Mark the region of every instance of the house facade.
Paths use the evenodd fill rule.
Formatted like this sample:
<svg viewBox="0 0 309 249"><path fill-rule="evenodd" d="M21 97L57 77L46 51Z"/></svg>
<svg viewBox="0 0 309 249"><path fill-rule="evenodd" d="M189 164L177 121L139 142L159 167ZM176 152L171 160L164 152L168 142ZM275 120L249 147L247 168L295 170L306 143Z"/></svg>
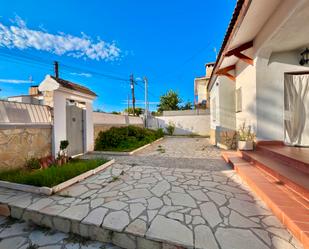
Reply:
<svg viewBox="0 0 309 249"><path fill-rule="evenodd" d="M258 141L270 140L283 141L288 145L309 146L309 76L308 59L309 54L306 49L309 45L309 27L308 23L309 13L309 1L303 0L274 0L270 1L262 0L244 0L238 1L226 34L221 49L213 70L208 87L210 93L211 115L211 139L214 144L224 143L224 134L232 135L244 123L252 128Z"/></svg>
<svg viewBox="0 0 309 249"><path fill-rule="evenodd" d="M210 76L211 76L214 65L214 63L208 63L206 64L205 65L205 76L200 77L196 77L194 80L194 96L195 106L198 107L209 108L209 93L207 89L209 82Z"/></svg>

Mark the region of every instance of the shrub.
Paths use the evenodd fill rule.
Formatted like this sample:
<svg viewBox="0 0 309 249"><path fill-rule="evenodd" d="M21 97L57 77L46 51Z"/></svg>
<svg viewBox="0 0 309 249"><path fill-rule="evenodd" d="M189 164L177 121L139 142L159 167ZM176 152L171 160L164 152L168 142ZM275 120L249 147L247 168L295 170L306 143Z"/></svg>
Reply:
<svg viewBox="0 0 309 249"><path fill-rule="evenodd" d="M169 122L169 124L166 128L166 130L169 135L173 135L175 130L175 124L171 122Z"/></svg>
<svg viewBox="0 0 309 249"><path fill-rule="evenodd" d="M160 128L156 130L156 137L159 138L164 136L164 132L162 128Z"/></svg>
<svg viewBox="0 0 309 249"><path fill-rule="evenodd" d="M156 131L135 126L129 126L127 127L113 127L107 131L103 131L99 132L98 136L95 141L95 150L102 150L123 151L129 151L142 146L155 140L163 136L163 131Z"/></svg>
<svg viewBox="0 0 309 249"><path fill-rule="evenodd" d="M32 157L32 158L26 160L25 167L30 170L33 170L41 168L40 160L36 158Z"/></svg>

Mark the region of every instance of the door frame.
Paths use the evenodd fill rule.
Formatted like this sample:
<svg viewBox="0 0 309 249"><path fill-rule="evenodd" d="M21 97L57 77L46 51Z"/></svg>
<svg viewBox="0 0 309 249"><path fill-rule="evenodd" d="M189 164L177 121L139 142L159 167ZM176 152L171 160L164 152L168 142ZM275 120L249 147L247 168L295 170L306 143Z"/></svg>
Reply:
<svg viewBox="0 0 309 249"><path fill-rule="evenodd" d="M284 81L283 83L283 127L284 135L283 142L286 146L295 147L307 147L309 146L305 146L295 145L287 144L285 138L286 131L285 130L285 118L284 120L285 114L285 102L284 98L285 94L285 89L284 85L285 83ZM286 75L303 75L308 74L309 76L309 71L307 70L303 70L305 71L296 71L284 72L284 78L283 78L285 82L285 74Z"/></svg>

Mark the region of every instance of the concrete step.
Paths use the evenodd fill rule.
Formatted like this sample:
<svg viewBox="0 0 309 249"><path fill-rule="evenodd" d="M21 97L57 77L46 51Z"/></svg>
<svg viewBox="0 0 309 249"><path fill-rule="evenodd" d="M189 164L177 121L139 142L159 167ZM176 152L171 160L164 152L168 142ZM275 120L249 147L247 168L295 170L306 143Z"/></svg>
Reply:
<svg viewBox="0 0 309 249"><path fill-rule="evenodd" d="M280 183L284 184L300 195L305 199L309 200L309 175L295 167L293 167L281 162L283 161L275 157L271 156L263 151L242 151L241 153L243 158L248 161L252 163L257 167L264 171L273 177L279 180Z"/></svg>
<svg viewBox="0 0 309 249"><path fill-rule="evenodd" d="M233 166L235 170L240 176L251 188L268 206L278 218L293 234L303 245L305 249L309 249L309 206L308 202L285 186L278 184L277 180L260 170L252 164L242 158L239 152L223 152L222 157Z"/></svg>
<svg viewBox="0 0 309 249"><path fill-rule="evenodd" d="M133 249L156 248L170 248L171 244L152 240L144 237L137 234L128 233L124 231L117 231L105 228L90 221L69 219L65 217L55 214L57 213L52 214L43 212L39 210L28 208L23 208L19 205L1 204L0 209L2 212L7 209L7 216L11 216L13 218L36 224L36 225L53 229L66 233L71 233L79 235L83 237L102 242L107 243L111 243L120 247L124 248ZM177 248L181 249L184 247L178 246Z"/></svg>
<svg viewBox="0 0 309 249"><path fill-rule="evenodd" d="M263 152L264 153L269 156L270 156L284 164L290 167L296 168L304 173L309 175L309 148L305 148L293 147L281 145L257 145L257 151Z"/></svg>

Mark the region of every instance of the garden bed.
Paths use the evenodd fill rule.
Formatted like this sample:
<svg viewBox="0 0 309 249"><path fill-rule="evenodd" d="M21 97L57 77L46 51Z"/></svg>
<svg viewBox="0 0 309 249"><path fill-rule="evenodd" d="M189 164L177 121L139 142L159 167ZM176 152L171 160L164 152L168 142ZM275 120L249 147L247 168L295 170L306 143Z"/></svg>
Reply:
<svg viewBox="0 0 309 249"><path fill-rule="evenodd" d="M95 142L95 151L100 151L109 153L111 152L115 152L115 154L131 154L136 151L139 150L145 146L152 143L157 140L163 138L164 134L162 129L156 130L147 129L134 126L130 126L126 127L113 127L107 131L101 132L98 135Z"/></svg>
<svg viewBox="0 0 309 249"><path fill-rule="evenodd" d="M105 159L88 159L90 160L73 159L73 160L63 165L59 166L55 165L45 169L32 170L22 169L13 170L2 172L0 174L0 187L4 187L28 192L45 194L50 195L86 178L106 168L112 164L114 160L109 161Z"/></svg>

